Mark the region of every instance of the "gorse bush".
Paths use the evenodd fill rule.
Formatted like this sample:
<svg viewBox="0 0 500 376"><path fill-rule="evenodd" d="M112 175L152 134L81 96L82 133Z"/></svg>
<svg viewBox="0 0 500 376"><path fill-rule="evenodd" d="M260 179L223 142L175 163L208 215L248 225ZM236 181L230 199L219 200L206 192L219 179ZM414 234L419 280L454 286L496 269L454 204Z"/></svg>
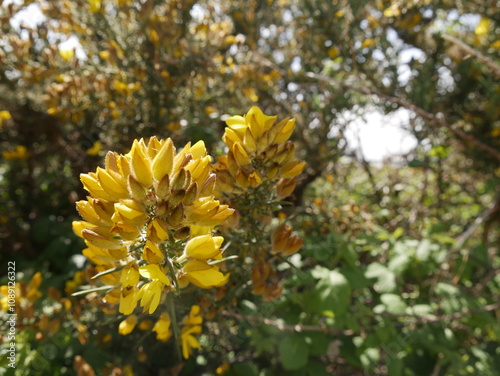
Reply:
<svg viewBox="0 0 500 376"><path fill-rule="evenodd" d="M499 207L500 115L498 16L496 1L314 0L275 1L219 0L20 0L0 2L0 259L0 320L9 329L0 333L0 376L114 375L335 376L415 376L498 375L499 363ZM393 126L414 142L400 155L374 159L369 146L398 146L400 140L384 133Z"/></svg>

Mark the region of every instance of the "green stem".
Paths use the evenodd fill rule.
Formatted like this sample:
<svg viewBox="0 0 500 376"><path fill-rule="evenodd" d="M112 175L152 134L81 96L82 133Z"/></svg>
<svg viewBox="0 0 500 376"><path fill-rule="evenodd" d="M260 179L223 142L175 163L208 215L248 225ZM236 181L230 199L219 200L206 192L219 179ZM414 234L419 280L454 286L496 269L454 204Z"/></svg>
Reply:
<svg viewBox="0 0 500 376"><path fill-rule="evenodd" d="M173 284L175 288L177 296L180 296L180 290L176 274L175 275L175 270L171 260L170 257L167 256L166 258L166 262L168 266L172 281Z"/></svg>
<svg viewBox="0 0 500 376"><path fill-rule="evenodd" d="M170 316L171 320L173 333L175 341L175 350L179 360L183 359L182 358L180 347L179 345L180 333L178 324L175 309L174 298L172 294L167 294L167 303Z"/></svg>

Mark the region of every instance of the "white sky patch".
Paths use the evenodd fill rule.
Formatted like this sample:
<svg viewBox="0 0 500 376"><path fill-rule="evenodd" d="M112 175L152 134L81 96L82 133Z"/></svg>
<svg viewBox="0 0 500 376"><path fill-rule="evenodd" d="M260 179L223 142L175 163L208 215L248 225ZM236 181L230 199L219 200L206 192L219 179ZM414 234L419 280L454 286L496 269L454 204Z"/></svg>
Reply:
<svg viewBox="0 0 500 376"><path fill-rule="evenodd" d="M46 19L41 10L38 4L32 3L17 13L10 19L10 23L13 28L19 31L21 25L31 28L35 28L41 23L45 21Z"/></svg>
<svg viewBox="0 0 500 376"><path fill-rule="evenodd" d="M355 118L349 122L344 133L346 139L348 144L348 149L358 153L362 152L366 160L372 162L382 161L386 157L396 156L407 153L417 146L417 140L413 135L403 128L409 124L410 118L410 112L405 109L399 109L393 113L387 115L375 109L373 109L365 115L364 119L355 115L350 115Z"/></svg>

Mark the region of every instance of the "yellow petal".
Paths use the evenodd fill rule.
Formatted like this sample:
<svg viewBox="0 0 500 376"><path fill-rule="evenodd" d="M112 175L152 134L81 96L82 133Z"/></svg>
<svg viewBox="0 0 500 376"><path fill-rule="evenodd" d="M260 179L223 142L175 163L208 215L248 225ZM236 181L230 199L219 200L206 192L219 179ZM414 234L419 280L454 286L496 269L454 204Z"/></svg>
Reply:
<svg viewBox="0 0 500 376"><path fill-rule="evenodd" d="M184 253L188 257L200 260L206 260L215 256L220 253L220 247L224 239L220 236L214 237L210 234L195 237L188 241L185 247Z"/></svg>
<svg viewBox="0 0 500 376"><path fill-rule="evenodd" d="M152 183L153 177L151 169L151 164L149 158L146 153L144 144L134 140L132 148L130 152L131 159L131 163L132 171L136 180L140 182L145 188L149 187Z"/></svg>
<svg viewBox="0 0 500 376"><path fill-rule="evenodd" d="M307 164L303 161L297 160L293 160L284 165L281 169L280 177L285 178L292 178L298 175L302 172L306 165Z"/></svg>
<svg viewBox="0 0 500 376"><path fill-rule="evenodd" d="M97 228L95 227L91 229L87 228L83 229L81 233L83 238L93 245L99 248L110 249L115 249L122 248L123 244L121 240L115 239L113 235L102 228Z"/></svg>
<svg viewBox="0 0 500 376"><path fill-rule="evenodd" d="M169 137L164 143L158 153L155 157L151 166L154 178L159 181L166 175L172 174L172 171L175 153L175 148L173 145L172 141Z"/></svg>
<svg viewBox="0 0 500 376"><path fill-rule="evenodd" d="M139 272L141 276L154 280L157 280L166 285L170 285L170 282L168 278L158 265L154 264L150 264L150 265L143 266L139 268Z"/></svg>
<svg viewBox="0 0 500 376"><path fill-rule="evenodd" d="M201 288L207 288L207 289L215 287L219 284L224 280L224 275L214 266L208 265L207 263L197 260L192 260L185 264L183 269L186 274L185 277L192 283L197 286Z"/></svg>

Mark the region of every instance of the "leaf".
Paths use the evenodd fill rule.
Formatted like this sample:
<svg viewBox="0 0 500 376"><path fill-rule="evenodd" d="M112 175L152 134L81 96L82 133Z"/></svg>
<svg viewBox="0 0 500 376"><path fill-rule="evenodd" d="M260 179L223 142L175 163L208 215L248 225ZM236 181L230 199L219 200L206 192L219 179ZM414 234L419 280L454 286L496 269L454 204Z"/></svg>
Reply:
<svg viewBox="0 0 500 376"><path fill-rule="evenodd" d="M360 359L362 364L365 369L370 369L379 361L380 357L380 349L376 348L368 348L360 355Z"/></svg>
<svg viewBox="0 0 500 376"><path fill-rule="evenodd" d="M403 235L404 231L405 230L401 227L399 227L393 232L392 236L394 239L398 239L399 238Z"/></svg>
<svg viewBox="0 0 500 376"><path fill-rule="evenodd" d="M386 311L392 314L401 314L405 313L407 306L403 299L398 295L394 294L383 294L380 298L383 304L386 308Z"/></svg>
<svg viewBox="0 0 500 376"><path fill-rule="evenodd" d="M332 311L337 316L344 314L348 307L350 299L351 291L349 283L343 274L335 270L329 272L320 279L310 297L309 303L312 310L320 314L326 311Z"/></svg>
<svg viewBox="0 0 500 376"><path fill-rule="evenodd" d="M314 278L318 279L327 278L329 271L329 269L325 267L317 265L313 270L312 268L311 274Z"/></svg>
<svg viewBox="0 0 500 376"><path fill-rule="evenodd" d="M408 268L410 264L411 260L408 254L409 253L400 253L402 254L398 254L393 258L389 261L388 268L389 269L396 275L402 275Z"/></svg>
<svg viewBox="0 0 500 376"><path fill-rule="evenodd" d="M429 239L423 239L417 247L415 255L417 260L422 261L427 261L431 253L431 243Z"/></svg>
<svg viewBox="0 0 500 376"><path fill-rule="evenodd" d="M284 369L289 370L295 370L305 366L307 364L309 356L309 347L306 342L304 334L296 333L292 333L284 337L280 342L278 347L279 353L279 357Z"/></svg>
<svg viewBox="0 0 500 376"><path fill-rule="evenodd" d="M396 287L395 274L385 266L377 262L376 262L369 265L365 273L365 277L370 278L376 278L377 280L374 286L376 290L382 293L385 293L394 291Z"/></svg>
<svg viewBox="0 0 500 376"><path fill-rule="evenodd" d="M241 363L237 363L231 366L230 370L229 370L223 374L225 375L230 376L257 376L259 375L259 371L256 365L250 362L245 362Z"/></svg>
<svg viewBox="0 0 500 376"><path fill-rule="evenodd" d="M320 360L314 359L310 359L310 360L305 368L306 371L308 376L328 376L332 374L326 370L326 365L322 362Z"/></svg>
<svg viewBox="0 0 500 376"><path fill-rule="evenodd" d="M417 304L409 308L410 312L415 315L428 315L432 313L432 308L430 305L424 304Z"/></svg>
<svg viewBox="0 0 500 376"><path fill-rule="evenodd" d="M329 344L330 340L326 334L321 332L311 332L307 334L308 339L310 355L315 356L325 355L328 349Z"/></svg>

